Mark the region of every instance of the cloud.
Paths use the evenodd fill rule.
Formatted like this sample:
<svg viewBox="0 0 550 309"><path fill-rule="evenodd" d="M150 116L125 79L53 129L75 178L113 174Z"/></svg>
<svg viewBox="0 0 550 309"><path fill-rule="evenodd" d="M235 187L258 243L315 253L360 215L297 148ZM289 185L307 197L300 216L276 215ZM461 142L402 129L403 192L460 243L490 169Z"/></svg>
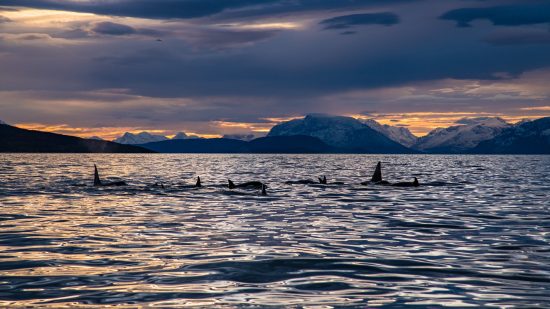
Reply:
<svg viewBox="0 0 550 309"><path fill-rule="evenodd" d="M513 26L537 24L546 23L550 23L550 4L546 3L541 4L518 4L512 5L477 8L465 8L455 9L447 12L440 17L442 19L456 21L458 27L470 27L472 21L479 20L489 20L493 25L504 26Z"/></svg>
<svg viewBox="0 0 550 309"><path fill-rule="evenodd" d="M95 24L91 29L94 33L106 35L112 35L116 36L125 35L129 35L137 33L137 31L135 28L125 25L117 23L111 22L101 22Z"/></svg>
<svg viewBox="0 0 550 309"><path fill-rule="evenodd" d="M391 26L399 23L399 18L396 14L388 12L384 12L380 13L375 13L355 14L335 17L321 21L320 24L324 26L324 29L345 29L360 25L378 25Z"/></svg>
<svg viewBox="0 0 550 309"><path fill-rule="evenodd" d="M507 29L509 30L499 31L491 34L484 38L484 41L490 44L498 46L513 45L519 45L542 44L550 44L550 31L541 29Z"/></svg>
<svg viewBox="0 0 550 309"><path fill-rule="evenodd" d="M4 23L11 22L11 19L8 18L0 15L0 24Z"/></svg>

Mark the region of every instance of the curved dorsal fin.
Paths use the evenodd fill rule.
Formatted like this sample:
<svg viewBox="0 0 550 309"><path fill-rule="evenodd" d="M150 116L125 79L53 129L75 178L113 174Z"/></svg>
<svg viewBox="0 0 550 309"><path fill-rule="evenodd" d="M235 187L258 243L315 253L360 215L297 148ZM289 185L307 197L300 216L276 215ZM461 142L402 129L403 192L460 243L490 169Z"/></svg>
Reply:
<svg viewBox="0 0 550 309"><path fill-rule="evenodd" d="M101 186L101 182L98 171L97 167L94 163L94 186Z"/></svg>
<svg viewBox="0 0 550 309"><path fill-rule="evenodd" d="M236 187L234 183L230 180L228 178L228 185L229 189L232 189Z"/></svg>
<svg viewBox="0 0 550 309"><path fill-rule="evenodd" d="M382 181L381 163L380 161L379 161L376 166L376 168L374 173L371 179L371 182L378 182Z"/></svg>

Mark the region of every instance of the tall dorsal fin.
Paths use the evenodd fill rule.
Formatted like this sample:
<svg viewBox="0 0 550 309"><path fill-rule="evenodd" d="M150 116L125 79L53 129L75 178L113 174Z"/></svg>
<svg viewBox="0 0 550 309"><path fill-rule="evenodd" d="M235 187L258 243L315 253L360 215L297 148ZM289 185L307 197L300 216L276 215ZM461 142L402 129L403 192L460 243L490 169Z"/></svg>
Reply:
<svg viewBox="0 0 550 309"><path fill-rule="evenodd" d="M228 185L229 189L234 189L236 187L234 183L230 180L228 178Z"/></svg>
<svg viewBox="0 0 550 309"><path fill-rule="evenodd" d="M202 187L202 185L201 181L200 176L197 176L197 179L195 187Z"/></svg>
<svg viewBox="0 0 550 309"><path fill-rule="evenodd" d="M419 182L417 178L418 177L414 177L413 185L415 186L419 186Z"/></svg>
<svg viewBox="0 0 550 309"><path fill-rule="evenodd" d="M266 191L267 186L264 184L262 184L262 191L261 193L263 196L267 196L267 192Z"/></svg>
<svg viewBox="0 0 550 309"><path fill-rule="evenodd" d="M371 179L371 182L378 182L382 181L381 163L380 161L379 161L376 166L376 168L374 173Z"/></svg>
<svg viewBox="0 0 550 309"><path fill-rule="evenodd" d="M101 182L98 171L97 167L94 163L94 186L101 186Z"/></svg>

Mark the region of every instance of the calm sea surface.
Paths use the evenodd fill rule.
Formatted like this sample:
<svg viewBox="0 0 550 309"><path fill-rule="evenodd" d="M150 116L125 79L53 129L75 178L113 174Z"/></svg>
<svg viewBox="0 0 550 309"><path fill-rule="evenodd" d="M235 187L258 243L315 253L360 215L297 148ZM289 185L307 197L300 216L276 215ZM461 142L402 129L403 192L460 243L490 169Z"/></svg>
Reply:
<svg viewBox="0 0 550 309"><path fill-rule="evenodd" d="M55 307L180 307L184 306L223 307L254 307L268 305L303 307L440 307L445 306L550 307L550 156L278 155L66 155L0 154L0 307L48 306ZM383 162L384 177L390 181L408 181L415 175L423 185L417 188L363 186L358 183L369 179L378 160ZM266 181L269 196L261 196L258 191L229 190L225 187L228 177L236 183L252 180ZM93 188L93 163L98 165L103 179L124 179L131 185L120 188ZM345 185L286 185L284 181L312 178L326 174L329 181L341 181ZM204 187L199 189L188 187L201 175ZM150 187L154 182L163 182L165 189Z"/></svg>

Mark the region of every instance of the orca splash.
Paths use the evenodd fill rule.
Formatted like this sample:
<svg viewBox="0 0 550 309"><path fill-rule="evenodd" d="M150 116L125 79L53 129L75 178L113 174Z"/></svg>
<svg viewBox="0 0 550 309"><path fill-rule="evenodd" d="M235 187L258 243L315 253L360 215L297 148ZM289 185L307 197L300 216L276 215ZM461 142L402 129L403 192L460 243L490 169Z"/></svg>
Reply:
<svg viewBox="0 0 550 309"><path fill-rule="evenodd" d="M102 182L99 176L98 170L96 165L94 163L94 186L126 186L127 184L127 183L123 181L107 182Z"/></svg>
<svg viewBox="0 0 550 309"><path fill-rule="evenodd" d="M229 189L233 189L238 188L259 189L264 188L262 187L266 185L261 182L257 181L252 181L243 183L236 185L230 180L228 178L228 187Z"/></svg>

